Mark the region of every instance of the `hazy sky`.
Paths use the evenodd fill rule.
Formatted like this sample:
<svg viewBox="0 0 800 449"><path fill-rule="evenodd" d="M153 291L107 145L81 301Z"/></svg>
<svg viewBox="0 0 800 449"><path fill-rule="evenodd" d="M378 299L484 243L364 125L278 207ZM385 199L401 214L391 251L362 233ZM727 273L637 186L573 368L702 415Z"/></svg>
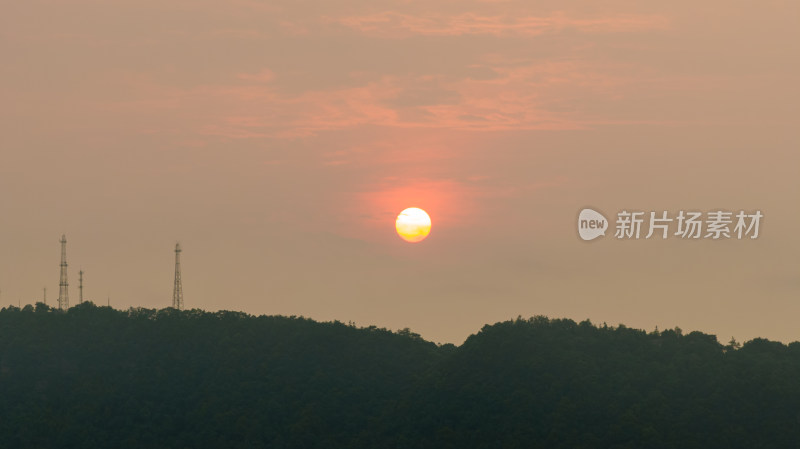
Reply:
<svg viewBox="0 0 800 449"><path fill-rule="evenodd" d="M33 303L47 286L49 304L56 303L61 233L67 233L72 304L77 302L77 271L84 268L87 298L118 307L167 307L171 302L175 241L182 243L185 307L293 315L413 330L434 341L458 343L488 322L539 314L650 329L678 326L744 340L759 336L786 341L800 340L800 164L799 145L800 3L793 1L438 1L70 0L4 2L0 31L0 304ZM762 210L761 236L755 240L616 240L611 235L592 242L580 241L576 229L576 214L587 205L613 216L620 210ZM395 215L411 205L427 209L434 223L430 238L418 244L404 243L394 232Z"/></svg>

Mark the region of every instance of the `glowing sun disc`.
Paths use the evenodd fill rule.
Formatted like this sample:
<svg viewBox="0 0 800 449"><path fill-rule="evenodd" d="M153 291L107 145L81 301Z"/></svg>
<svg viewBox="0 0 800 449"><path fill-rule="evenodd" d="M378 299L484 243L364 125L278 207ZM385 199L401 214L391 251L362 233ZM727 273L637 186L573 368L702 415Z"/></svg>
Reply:
<svg viewBox="0 0 800 449"><path fill-rule="evenodd" d="M412 207L404 210L397 216L396 223L396 230L398 235L404 240L408 242L415 243L422 241L429 235L431 227L431 220L428 214L420 208Z"/></svg>

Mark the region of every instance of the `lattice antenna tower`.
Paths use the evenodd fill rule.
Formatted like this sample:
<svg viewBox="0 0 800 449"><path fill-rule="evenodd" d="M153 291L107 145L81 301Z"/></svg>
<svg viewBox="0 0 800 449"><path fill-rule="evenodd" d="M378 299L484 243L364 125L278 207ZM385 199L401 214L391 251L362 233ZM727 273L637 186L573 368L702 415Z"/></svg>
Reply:
<svg viewBox="0 0 800 449"><path fill-rule="evenodd" d="M180 258L181 248L179 243L176 243L175 250L175 272L174 283L172 307L182 311L183 308L183 297L181 275Z"/></svg>
<svg viewBox="0 0 800 449"><path fill-rule="evenodd" d="M65 235L63 235L60 241L61 245L61 255L60 276L59 291L58 304L60 310L66 310L69 308L68 285L67 272L66 245L67 241Z"/></svg>

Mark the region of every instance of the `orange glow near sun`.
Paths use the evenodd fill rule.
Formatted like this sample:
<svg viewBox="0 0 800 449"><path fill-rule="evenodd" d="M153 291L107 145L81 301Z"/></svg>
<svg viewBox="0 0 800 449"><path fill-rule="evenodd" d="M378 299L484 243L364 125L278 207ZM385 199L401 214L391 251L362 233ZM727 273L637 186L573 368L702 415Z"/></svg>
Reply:
<svg viewBox="0 0 800 449"><path fill-rule="evenodd" d="M396 223L396 230L399 236L407 242L416 243L422 241L429 235L431 227L431 220L428 214L420 208L412 207L404 210L397 216Z"/></svg>

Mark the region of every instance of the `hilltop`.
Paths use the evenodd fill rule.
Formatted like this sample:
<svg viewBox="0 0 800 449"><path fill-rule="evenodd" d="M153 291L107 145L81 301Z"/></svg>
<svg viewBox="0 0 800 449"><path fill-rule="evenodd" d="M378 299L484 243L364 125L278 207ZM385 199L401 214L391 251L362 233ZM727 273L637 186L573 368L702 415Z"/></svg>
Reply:
<svg viewBox="0 0 800 449"><path fill-rule="evenodd" d="M651 332L540 316L487 325L459 346L434 344L407 330L401 332L293 317L251 316L243 313L137 309L121 311L85 303L63 313L43 305L0 309L0 447L85 447L456 448L708 448L799 447L800 436L800 343L784 344L761 339L723 346L714 336L695 331L685 335L678 329Z"/></svg>

